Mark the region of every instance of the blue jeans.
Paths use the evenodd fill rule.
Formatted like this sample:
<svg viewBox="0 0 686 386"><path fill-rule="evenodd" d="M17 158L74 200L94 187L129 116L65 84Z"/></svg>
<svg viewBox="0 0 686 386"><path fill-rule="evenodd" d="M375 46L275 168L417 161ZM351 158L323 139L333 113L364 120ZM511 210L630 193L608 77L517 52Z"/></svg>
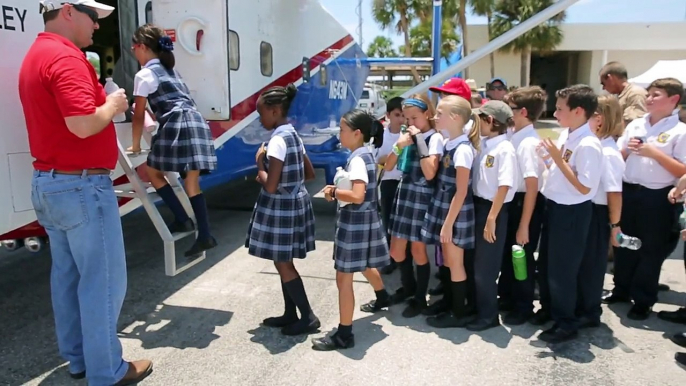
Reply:
<svg viewBox="0 0 686 386"><path fill-rule="evenodd" d="M32 202L39 222L47 231L52 258L51 289L57 339L60 354L69 362L70 373L77 373L87 370L88 385L113 385L124 377L128 369L128 364L122 360L122 347L117 335L117 323L126 293L127 279L124 245L118 204L109 175L65 175L34 171L32 186Z"/></svg>

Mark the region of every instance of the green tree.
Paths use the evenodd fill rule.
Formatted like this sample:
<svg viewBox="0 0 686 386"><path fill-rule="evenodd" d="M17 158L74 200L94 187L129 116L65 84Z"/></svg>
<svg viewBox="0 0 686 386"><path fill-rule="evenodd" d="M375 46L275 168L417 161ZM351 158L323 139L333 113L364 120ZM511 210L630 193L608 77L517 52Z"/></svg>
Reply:
<svg viewBox="0 0 686 386"><path fill-rule="evenodd" d="M91 56L89 56L88 59L92 66L93 66L98 77L100 77L100 61L99 57Z"/></svg>
<svg viewBox="0 0 686 386"><path fill-rule="evenodd" d="M410 44L412 56L417 57L432 57L432 51L433 28L431 19L426 22L422 22L415 26L410 31ZM452 21L448 19L443 21L441 37L441 58L448 58L458 47L460 40L456 32L456 28ZM401 46L401 50L404 50L404 46Z"/></svg>
<svg viewBox="0 0 686 386"><path fill-rule="evenodd" d="M565 13L561 12L552 18L529 31L502 48L503 52L519 53L521 57L521 87L529 84L529 73L531 53L536 52L543 54L552 52L563 41L563 35L560 26L566 17ZM556 0L502 0L495 3L492 29L494 37L498 37L521 23L536 14L553 4Z"/></svg>
<svg viewBox="0 0 686 386"><path fill-rule="evenodd" d="M377 36L370 44L367 50L367 56L372 57L384 58L385 57L396 57L399 55L393 47L393 43L388 37L382 36Z"/></svg>

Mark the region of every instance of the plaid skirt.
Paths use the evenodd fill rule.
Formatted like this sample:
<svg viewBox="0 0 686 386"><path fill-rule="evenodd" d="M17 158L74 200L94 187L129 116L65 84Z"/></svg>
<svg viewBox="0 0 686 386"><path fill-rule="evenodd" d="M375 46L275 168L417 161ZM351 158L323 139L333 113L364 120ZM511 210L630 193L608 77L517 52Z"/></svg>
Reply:
<svg viewBox="0 0 686 386"><path fill-rule="evenodd" d="M423 241L427 244L440 244L440 232L448 213L451 202L455 194L455 188L448 188L438 187L426 213L421 233ZM475 242L475 218L473 197L469 192L453 225L453 230L452 243L463 249L470 249L474 248Z"/></svg>
<svg viewBox="0 0 686 386"><path fill-rule="evenodd" d="M263 190L260 190L248 228L245 245L250 255L278 262L291 262L294 258L304 259L307 253L315 249L315 222L313 209L309 194L303 185L297 194L292 195L270 194Z"/></svg>
<svg viewBox="0 0 686 386"><path fill-rule="evenodd" d="M191 109L185 109L170 112L165 122L161 124L157 132L152 138L151 149L147 159L147 165L160 171L179 172L179 173L193 170L206 171L217 169L217 158L211 132L207 123L198 111Z"/></svg>
<svg viewBox="0 0 686 386"><path fill-rule="evenodd" d="M398 187L394 202L394 212L391 221L391 236L410 241L411 242L422 242L421 231L424 221L425 215L432 197L433 189L431 186L421 186L413 183L404 177Z"/></svg>
<svg viewBox="0 0 686 386"><path fill-rule="evenodd" d="M338 211L334 243L334 267L337 271L347 273L362 272L369 268L382 268L390 263L390 257L384 228L377 210L353 210L344 208Z"/></svg>

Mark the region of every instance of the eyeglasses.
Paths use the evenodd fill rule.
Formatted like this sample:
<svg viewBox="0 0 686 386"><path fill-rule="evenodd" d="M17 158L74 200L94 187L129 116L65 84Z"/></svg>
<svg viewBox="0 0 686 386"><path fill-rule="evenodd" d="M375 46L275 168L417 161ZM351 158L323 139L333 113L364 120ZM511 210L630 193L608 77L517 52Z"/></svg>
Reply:
<svg viewBox="0 0 686 386"><path fill-rule="evenodd" d="M488 90L494 90L501 91L506 90L506 87L504 86L490 86L489 85Z"/></svg>
<svg viewBox="0 0 686 386"><path fill-rule="evenodd" d="M81 5L76 5L72 4L72 7L79 12L82 13L86 14L93 22L94 23L98 23L99 21L99 17L97 11L94 10L88 7Z"/></svg>

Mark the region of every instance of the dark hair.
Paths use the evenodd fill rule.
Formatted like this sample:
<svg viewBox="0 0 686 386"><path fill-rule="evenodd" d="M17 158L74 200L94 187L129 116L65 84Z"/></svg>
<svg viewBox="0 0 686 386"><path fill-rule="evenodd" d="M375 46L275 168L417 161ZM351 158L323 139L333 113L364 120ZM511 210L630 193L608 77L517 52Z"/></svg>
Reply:
<svg viewBox="0 0 686 386"><path fill-rule="evenodd" d="M653 81L647 88L648 91L652 88L662 89L666 92L668 97L678 95L679 99L676 103L677 107L684 96L684 86L678 79L674 78L663 78Z"/></svg>
<svg viewBox="0 0 686 386"><path fill-rule="evenodd" d="M42 13L44 24L46 24L51 21L56 19L59 14L60 10L61 9L54 9L56 10L51 10L47 12Z"/></svg>
<svg viewBox="0 0 686 386"><path fill-rule="evenodd" d="M134 33L132 40L134 44L142 44L149 48L152 52L156 54L162 65L168 70L172 70L175 65L175 58L173 52L173 43L162 28L153 24L149 23L139 27Z"/></svg>
<svg viewBox="0 0 686 386"><path fill-rule="evenodd" d="M389 113L397 109L402 111L402 103L404 99L405 98L399 97L395 97L388 100L387 105L386 112Z"/></svg>
<svg viewBox="0 0 686 386"><path fill-rule="evenodd" d="M291 104L297 93L297 88L290 82L286 87L278 86L271 87L263 92L260 96L260 98L265 105L272 107L277 106L281 108L282 117L287 117Z"/></svg>
<svg viewBox="0 0 686 386"><path fill-rule="evenodd" d="M593 89L587 85L583 84L578 84L556 91L556 98L566 99L566 104L570 109L581 108L584 110L586 119L590 119L597 110L598 106L598 99Z"/></svg>
<svg viewBox="0 0 686 386"><path fill-rule="evenodd" d="M540 86L530 86L528 87L522 87L513 91L504 98L506 102L513 105L518 108L526 108L527 112L527 119L532 123L536 122L541 115L546 104L547 96L546 92Z"/></svg>
<svg viewBox="0 0 686 386"><path fill-rule="evenodd" d="M609 75L612 75L622 80L626 80L628 77L628 73L626 67L622 63L615 61L611 61L613 62L609 62L602 67L600 73L601 78L605 78Z"/></svg>
<svg viewBox="0 0 686 386"><path fill-rule="evenodd" d="M495 132L501 135L506 133L508 128L514 126L514 122L513 118L508 118L506 122L501 122L495 119L494 117L486 115L480 115L481 119L488 122L492 124L491 132Z"/></svg>
<svg viewBox="0 0 686 386"><path fill-rule="evenodd" d="M383 141L383 133L384 129L382 123L376 119L369 113L360 109L355 109L343 115L342 120L346 122L353 130L359 130L363 135L363 142L369 142L373 137L373 146L376 148L381 148Z"/></svg>

